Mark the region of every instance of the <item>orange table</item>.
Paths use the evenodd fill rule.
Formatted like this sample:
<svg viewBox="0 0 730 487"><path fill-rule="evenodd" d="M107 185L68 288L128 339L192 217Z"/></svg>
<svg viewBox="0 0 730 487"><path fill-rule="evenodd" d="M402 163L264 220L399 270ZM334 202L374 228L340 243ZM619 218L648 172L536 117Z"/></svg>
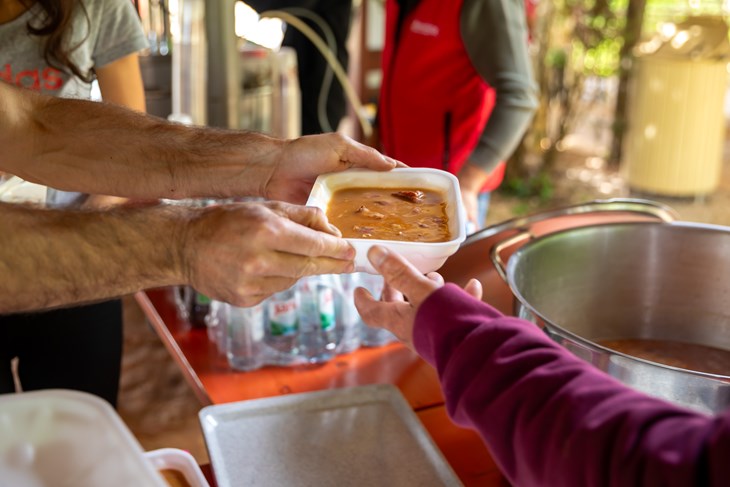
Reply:
<svg viewBox="0 0 730 487"><path fill-rule="evenodd" d="M435 370L407 348L397 343L378 348L364 348L350 354L340 356L324 365L289 368L268 367L252 372L236 372L229 367L225 358L208 339L206 330L192 328L188 322L179 318L171 289L161 289L138 293L135 297L151 324L178 365L202 405L216 404L293 393L380 383L394 384L399 388L463 483L468 486L499 486L508 485L478 435L472 431L458 427L448 418Z"/></svg>

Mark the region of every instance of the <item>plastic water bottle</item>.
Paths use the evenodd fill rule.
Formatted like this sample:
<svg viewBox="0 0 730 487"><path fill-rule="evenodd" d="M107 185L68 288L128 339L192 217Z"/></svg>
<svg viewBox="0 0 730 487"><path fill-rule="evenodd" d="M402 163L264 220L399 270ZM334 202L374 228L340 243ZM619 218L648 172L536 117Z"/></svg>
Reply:
<svg viewBox="0 0 730 487"><path fill-rule="evenodd" d="M337 344L336 353L341 354L349 353L358 349L361 344L360 318L354 303L354 289L359 286L359 274L344 274L335 276L340 282L339 292L336 296L336 313L338 318L337 335Z"/></svg>
<svg viewBox="0 0 730 487"><path fill-rule="evenodd" d="M323 363L335 356L336 340L336 319L334 298L335 294L335 287L331 276L312 276L301 279L297 284L300 300L300 313L299 354L310 363Z"/></svg>
<svg viewBox="0 0 730 487"><path fill-rule="evenodd" d="M375 347L382 346L398 340L395 336L387 330L381 328L371 327L365 324L360 317L360 323L362 346ZM359 277L361 286L368 290L372 294L374 298L379 299L382 294L384 286L384 280L382 276L365 273L360 273Z"/></svg>
<svg viewBox="0 0 730 487"><path fill-rule="evenodd" d="M192 302L194 291L190 286L175 286L173 289L174 297L179 318L185 320L189 320L192 308Z"/></svg>
<svg viewBox="0 0 730 487"><path fill-rule="evenodd" d="M285 355L295 355L299 352L297 346L299 331L299 318L298 314L299 302L299 298L295 285L292 288L275 294L269 298L267 307L268 315L268 320L266 328L266 342L272 349ZM283 361L286 357L281 358Z"/></svg>
<svg viewBox="0 0 730 487"><path fill-rule="evenodd" d="M194 291L192 302L192 307L189 320L193 328L206 328L205 317L209 311L211 300L210 298L200 292Z"/></svg>
<svg viewBox="0 0 730 487"><path fill-rule="evenodd" d="M219 353L225 353L226 347L226 326L228 322L226 303L214 300L210 301L208 312L205 317L205 323L207 327L208 340L215 344Z"/></svg>
<svg viewBox="0 0 730 487"><path fill-rule="evenodd" d="M255 370L265 365L267 359L265 339L265 310L264 303L245 308L226 305L227 336L226 341L226 355L230 366L235 370L246 371Z"/></svg>

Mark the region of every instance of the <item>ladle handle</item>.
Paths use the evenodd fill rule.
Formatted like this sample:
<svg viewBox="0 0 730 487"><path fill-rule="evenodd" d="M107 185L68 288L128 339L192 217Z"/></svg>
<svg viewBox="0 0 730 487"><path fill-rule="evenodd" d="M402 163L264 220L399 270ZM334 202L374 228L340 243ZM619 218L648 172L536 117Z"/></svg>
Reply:
<svg viewBox="0 0 730 487"><path fill-rule="evenodd" d="M514 245L523 240L535 238L529 231L523 231L496 244L492 248L490 253L492 261L498 273L503 280L507 283L506 264L500 253L505 249Z"/></svg>
<svg viewBox="0 0 730 487"><path fill-rule="evenodd" d="M604 200L595 200L591 202L570 207L564 209L565 214L575 214L597 212L619 212L634 213L652 216L663 222L668 223L677 220L679 216L675 210L670 207L660 203L649 200L626 198L616 198Z"/></svg>
<svg viewBox="0 0 730 487"><path fill-rule="evenodd" d="M539 222L558 217L598 213L633 213L655 218L667 224L678 219L678 213L668 206L649 200L622 198L604 200L596 200L551 210L527 216L514 218L485 228L469 236L467 241L473 241L493 235L498 232L511 229L526 229Z"/></svg>
<svg viewBox="0 0 730 487"><path fill-rule="evenodd" d="M497 243L491 249L491 258L500 277L507 283L506 263L500 254L507 248L512 246L525 239L536 237L528 230L536 223L557 217L595 213L615 212L634 213L654 217L661 222L668 223L675 221L679 217L673 209L663 204L648 200L624 198L603 200L596 200L529 216L516 218L487 228L470 236L464 244L470 243L506 230L519 230L518 234Z"/></svg>

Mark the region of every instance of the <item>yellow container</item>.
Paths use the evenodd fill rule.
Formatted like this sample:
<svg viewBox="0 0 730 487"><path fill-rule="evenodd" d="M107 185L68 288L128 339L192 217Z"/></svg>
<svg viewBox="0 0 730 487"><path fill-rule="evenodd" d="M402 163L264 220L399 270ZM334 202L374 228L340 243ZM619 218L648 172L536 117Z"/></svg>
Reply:
<svg viewBox="0 0 730 487"><path fill-rule="evenodd" d="M726 62L715 47L707 57L698 55L699 38L691 51L662 49L655 53L636 58L627 113L629 126L626 134L623 171L631 189L648 193L672 196L699 196L709 194L717 188L720 179L725 134L724 97L728 88ZM727 42L726 27L723 42ZM669 43L662 47L671 48Z"/></svg>

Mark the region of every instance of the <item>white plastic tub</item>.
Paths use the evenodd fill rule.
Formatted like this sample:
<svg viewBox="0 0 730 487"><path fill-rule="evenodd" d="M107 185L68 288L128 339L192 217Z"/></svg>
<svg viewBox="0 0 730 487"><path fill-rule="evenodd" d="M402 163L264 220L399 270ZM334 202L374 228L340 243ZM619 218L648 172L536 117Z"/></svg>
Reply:
<svg viewBox="0 0 730 487"><path fill-rule="evenodd" d="M326 212L332 194L339 189L368 187L389 188L400 188L404 187L435 190L443 193L446 201L446 212L449 222L449 230L452 240L433 243L351 238L346 239L352 244L356 251L355 265L357 271L375 273L367 258L367 252L374 245L380 245L403 256L422 273L434 271L441 267L448 257L455 253L466 237L465 212L462 203L458 180L450 173L436 169L420 168L400 168L385 172L362 170L351 170L318 176L306 205L318 207Z"/></svg>
<svg viewBox="0 0 730 487"><path fill-rule="evenodd" d="M184 450L173 448L163 448L145 453L146 458L151 462L152 466L160 472L164 470L174 470L180 472L187 482L190 487L209 487L209 484L203 474L199 466L192 455Z"/></svg>
<svg viewBox="0 0 730 487"><path fill-rule="evenodd" d="M65 485L77 487L123 487L134 486L167 487L164 481L145 458L143 449L110 405L101 399L86 393L63 390L44 390L0 396L0 484L16 487L36 487L54 485Z"/></svg>

